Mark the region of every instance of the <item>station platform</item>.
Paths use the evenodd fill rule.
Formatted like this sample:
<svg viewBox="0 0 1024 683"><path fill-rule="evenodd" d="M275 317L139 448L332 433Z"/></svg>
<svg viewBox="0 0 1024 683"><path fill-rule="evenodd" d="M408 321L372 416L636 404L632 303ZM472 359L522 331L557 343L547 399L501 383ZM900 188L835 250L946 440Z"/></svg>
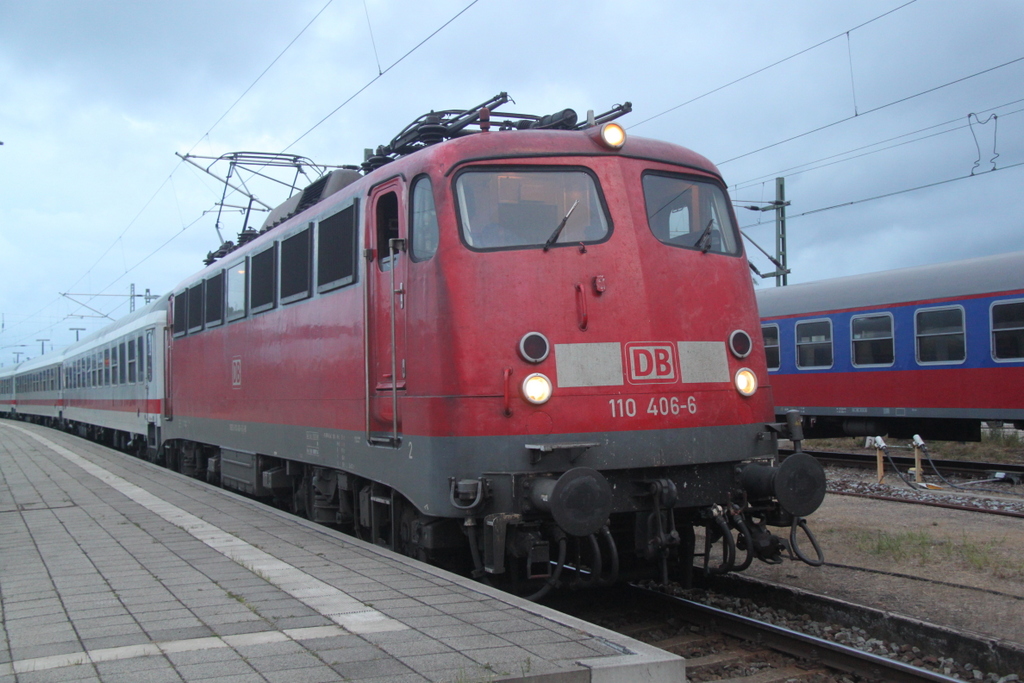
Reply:
<svg viewBox="0 0 1024 683"><path fill-rule="evenodd" d="M99 681L110 683L221 682L316 683L339 680L372 683L523 681L552 683L685 682L683 659L626 637L460 577L62 432L24 423L0 420L0 683Z"/></svg>

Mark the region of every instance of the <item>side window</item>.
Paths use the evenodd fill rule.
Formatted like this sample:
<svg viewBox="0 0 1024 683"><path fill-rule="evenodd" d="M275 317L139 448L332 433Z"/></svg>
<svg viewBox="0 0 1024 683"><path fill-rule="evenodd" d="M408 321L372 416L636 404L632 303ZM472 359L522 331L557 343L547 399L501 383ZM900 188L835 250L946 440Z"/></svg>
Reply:
<svg viewBox="0 0 1024 683"><path fill-rule="evenodd" d="M118 347L119 368L118 375L120 384L125 384L127 380L126 375L127 366L126 355L126 344L122 341Z"/></svg>
<svg viewBox="0 0 1024 683"><path fill-rule="evenodd" d="M390 240L399 238L399 211L398 198L396 192L390 192L381 196L377 201L376 209L377 261L378 267L383 271L389 270L391 266Z"/></svg>
<svg viewBox="0 0 1024 683"><path fill-rule="evenodd" d="M993 360L1024 360L1024 300L994 303L991 308L991 325L992 335L991 347Z"/></svg>
<svg viewBox="0 0 1024 683"><path fill-rule="evenodd" d="M893 364L894 356L893 320L891 314L880 314L875 315L855 317L851 319L852 356L854 366L888 366Z"/></svg>
<svg viewBox="0 0 1024 683"><path fill-rule="evenodd" d="M130 384L135 384L137 379L136 343L134 338L128 340L127 345L127 382Z"/></svg>
<svg viewBox="0 0 1024 683"><path fill-rule="evenodd" d="M429 177L423 176L415 181L412 191L412 258L416 261L424 261L429 259L436 253L439 236L439 228L436 213L431 181Z"/></svg>
<svg viewBox="0 0 1024 683"><path fill-rule="evenodd" d="M244 259L232 265L227 270L227 320L232 321L244 317L246 313L247 292L246 281L247 273L246 262Z"/></svg>
<svg viewBox="0 0 1024 683"><path fill-rule="evenodd" d="M102 385L107 386L111 385L111 350L109 349L104 349L102 361L103 367L103 372Z"/></svg>
<svg viewBox="0 0 1024 683"><path fill-rule="evenodd" d="M206 279L205 284L205 316L204 321L207 326L214 326L223 323L224 295L224 270L215 275Z"/></svg>
<svg viewBox="0 0 1024 683"><path fill-rule="evenodd" d="M802 322L796 324L796 333L797 367L802 369L821 368L830 368L833 364L832 331L831 319Z"/></svg>
<svg viewBox="0 0 1024 683"><path fill-rule="evenodd" d="M310 297L311 291L311 244L312 226L282 240L280 244L281 261L280 266L280 303L285 304Z"/></svg>
<svg viewBox="0 0 1024 683"><path fill-rule="evenodd" d="M188 289L188 332L193 333L203 329L204 313L204 292L203 283L201 282Z"/></svg>
<svg viewBox="0 0 1024 683"><path fill-rule="evenodd" d="M317 291L322 292L353 283L356 275L356 228L358 212L358 201L339 212L319 222L317 241Z"/></svg>
<svg viewBox="0 0 1024 683"><path fill-rule="evenodd" d="M188 301L187 290L182 290L174 295L173 302L173 332L175 337L179 337L187 334L187 323Z"/></svg>
<svg viewBox="0 0 1024 683"><path fill-rule="evenodd" d="M117 344L114 344L111 350L111 361L110 365L111 369L111 385L119 385L119 370L120 366L119 357L119 349Z"/></svg>
<svg viewBox="0 0 1024 683"><path fill-rule="evenodd" d="M140 334L136 341L136 345L138 361L137 379L139 383L142 383L144 379L145 367L144 348L143 343L143 338Z"/></svg>
<svg viewBox="0 0 1024 683"><path fill-rule="evenodd" d="M276 244L250 258L250 267L251 272L249 296L252 314L272 309L275 305L275 279Z"/></svg>
<svg viewBox="0 0 1024 683"><path fill-rule="evenodd" d="M146 335L146 352L145 356L146 360L146 381L150 383L153 379L153 356L154 330L147 330Z"/></svg>
<svg viewBox="0 0 1024 683"><path fill-rule="evenodd" d="M964 311L959 307L917 310L915 316L917 362L921 364L944 363L958 363L965 360Z"/></svg>
<svg viewBox="0 0 1024 683"><path fill-rule="evenodd" d="M769 370L778 370L781 364L780 360L779 329L778 325L763 325L761 329L764 342L764 346L767 365Z"/></svg>

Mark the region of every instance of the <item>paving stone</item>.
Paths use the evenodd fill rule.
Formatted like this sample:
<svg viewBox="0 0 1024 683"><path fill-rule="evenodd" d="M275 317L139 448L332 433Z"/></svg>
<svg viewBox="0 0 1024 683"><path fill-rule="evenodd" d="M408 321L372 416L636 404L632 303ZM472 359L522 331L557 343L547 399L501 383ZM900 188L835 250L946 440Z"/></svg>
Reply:
<svg viewBox="0 0 1024 683"><path fill-rule="evenodd" d="M298 520L110 450L52 430L0 421L0 510L7 499L23 505L5 527L2 590L5 622L0 627L13 662L45 657L55 667L19 676L16 683L91 681L110 683L176 683L183 681L318 683L346 679L363 683L419 683L438 680L489 680L497 676L557 672L589 679L589 671L573 658L610 657L623 667L664 660L681 661L623 637L621 645L644 654L622 663L619 651L597 647L587 625L557 616L481 585L392 555L381 549ZM218 538L230 539L238 554L218 551ZM86 651L103 661L74 667ZM330 598L303 598L318 592L329 586Z"/></svg>

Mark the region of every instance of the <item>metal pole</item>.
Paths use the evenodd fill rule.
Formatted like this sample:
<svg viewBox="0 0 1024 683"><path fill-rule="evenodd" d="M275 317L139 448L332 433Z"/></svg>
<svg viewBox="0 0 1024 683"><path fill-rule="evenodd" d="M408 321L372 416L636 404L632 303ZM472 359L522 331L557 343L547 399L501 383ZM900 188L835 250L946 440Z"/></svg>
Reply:
<svg viewBox="0 0 1024 683"><path fill-rule="evenodd" d="M135 289L135 284L131 282L130 289L130 312L135 312L135 296L136 298Z"/></svg>
<svg viewBox="0 0 1024 683"><path fill-rule="evenodd" d="M776 277L776 286L786 286L788 282L788 263L786 239L786 210L784 177L777 177L776 182L776 260L781 266Z"/></svg>

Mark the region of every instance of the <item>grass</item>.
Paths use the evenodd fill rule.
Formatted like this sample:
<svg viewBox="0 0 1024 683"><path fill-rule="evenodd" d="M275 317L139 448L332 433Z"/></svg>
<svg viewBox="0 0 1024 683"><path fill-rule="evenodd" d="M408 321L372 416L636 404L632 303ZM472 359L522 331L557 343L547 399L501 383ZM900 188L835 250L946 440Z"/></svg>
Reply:
<svg viewBox="0 0 1024 683"><path fill-rule="evenodd" d="M940 441L926 442L932 458L980 462L1024 464L1024 441L1014 432L998 434L991 436L983 434L981 442L950 442ZM811 450L874 453L874 447L864 449L865 437L847 437L827 439L809 439L804 442L804 449ZM893 439L885 438L886 444L891 448L895 446L911 446L910 440ZM894 450L892 454L909 455L912 451Z"/></svg>
<svg viewBox="0 0 1024 683"><path fill-rule="evenodd" d="M959 539L945 538L936 538L925 532L916 531L892 533L880 530L855 533L857 548L863 552L899 563L909 563L922 567L934 564L952 564L969 570L991 572L1000 578L1024 578L1024 562L1007 564L997 551L1003 544L1003 540L995 539L982 543L973 542L963 534Z"/></svg>

